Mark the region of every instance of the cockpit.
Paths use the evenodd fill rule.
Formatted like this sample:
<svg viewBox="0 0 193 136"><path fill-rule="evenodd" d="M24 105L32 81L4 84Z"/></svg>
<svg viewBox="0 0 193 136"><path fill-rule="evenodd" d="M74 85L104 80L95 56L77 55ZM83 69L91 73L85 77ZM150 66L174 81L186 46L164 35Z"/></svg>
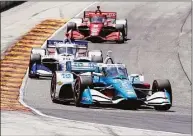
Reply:
<svg viewBox="0 0 193 136"><path fill-rule="evenodd" d="M106 77L117 78L127 78L128 77L127 70L125 67L121 66L118 66L114 65L116 66L110 66L104 67L103 66L102 71Z"/></svg>
<svg viewBox="0 0 193 136"><path fill-rule="evenodd" d="M102 16L94 16L90 18L90 22L93 23L104 23L105 22L105 18Z"/></svg>
<svg viewBox="0 0 193 136"><path fill-rule="evenodd" d="M72 47L60 47L56 48L58 54L68 54L75 55L76 53L76 48Z"/></svg>
<svg viewBox="0 0 193 136"><path fill-rule="evenodd" d="M87 55L87 50L88 52L87 48L77 48L76 57L86 57Z"/></svg>

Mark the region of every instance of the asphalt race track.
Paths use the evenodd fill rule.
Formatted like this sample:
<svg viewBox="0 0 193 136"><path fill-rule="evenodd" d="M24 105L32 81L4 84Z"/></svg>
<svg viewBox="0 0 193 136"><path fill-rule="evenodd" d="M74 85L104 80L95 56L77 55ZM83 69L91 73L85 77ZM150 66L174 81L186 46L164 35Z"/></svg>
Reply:
<svg viewBox="0 0 193 136"><path fill-rule="evenodd" d="M137 2L101 2L90 7L90 9L95 9L96 5L100 5L102 10L111 11L116 11L118 14L118 18L127 18L128 22L128 36L131 40L123 44L112 44L108 43L102 44L89 44L89 49L102 49L104 54L109 50L112 50L116 62L126 63L129 73L143 73L146 81L152 83L154 79L169 79L172 85L173 91L173 107L167 112L158 112L150 108L142 108L136 111L116 109L117 108L105 107L78 108L72 105L55 104L51 102L50 95L50 80L38 79L40 80L28 79L25 88L25 92L24 101L29 105L37 109L46 114L63 118L90 122L115 125L134 128L139 128L180 133L191 134L191 89L190 82L181 65L178 54L180 53L182 47L188 50L191 45L191 39L189 38L191 26L191 15L189 15L191 6L190 2L181 3L183 2L143 2L145 3ZM68 16L72 17L80 12L78 10L68 10L68 13L63 10L67 9L71 9L73 4L69 4L64 6L64 8L60 7L63 12L62 17ZM186 68L190 67L190 63L187 57L183 57L183 63ZM88 4L82 4L79 8L85 8Z"/></svg>

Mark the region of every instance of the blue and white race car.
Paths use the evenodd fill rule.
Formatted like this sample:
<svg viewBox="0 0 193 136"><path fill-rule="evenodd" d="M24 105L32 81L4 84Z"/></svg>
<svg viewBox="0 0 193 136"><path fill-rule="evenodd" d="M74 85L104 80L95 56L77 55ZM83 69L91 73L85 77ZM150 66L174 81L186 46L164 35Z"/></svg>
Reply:
<svg viewBox="0 0 193 136"><path fill-rule="evenodd" d="M52 77L50 93L52 101L55 102L61 101L66 102L74 102L76 106L84 106L106 104L111 104L125 107L126 108L138 109L142 105L154 106L155 110L162 110L164 111L169 110L172 105L172 91L171 86L169 80L154 80L151 90L150 88L150 84L144 82L144 75L134 74L128 75L127 70L124 64L110 64L87 62L67 62L66 71L56 71Z"/></svg>
<svg viewBox="0 0 193 136"><path fill-rule="evenodd" d="M52 73L56 70L65 70L66 66L66 61L72 61L76 60L87 61L99 62L103 62L103 60L102 51L98 50L93 50L89 51L88 48L88 42L86 41L80 40L76 40L72 41L68 39L64 41L58 40L47 40L47 45L45 49L43 48L33 48L31 52L31 55L29 65L29 70L28 74L30 78L39 78L40 76L44 76L44 77L48 76L52 76Z"/></svg>

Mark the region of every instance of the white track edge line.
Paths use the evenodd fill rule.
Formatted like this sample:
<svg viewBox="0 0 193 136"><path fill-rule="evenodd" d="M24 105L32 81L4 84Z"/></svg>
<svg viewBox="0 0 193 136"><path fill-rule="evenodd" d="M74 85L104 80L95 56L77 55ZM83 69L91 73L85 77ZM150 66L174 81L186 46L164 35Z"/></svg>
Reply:
<svg viewBox="0 0 193 136"><path fill-rule="evenodd" d="M53 119L59 120L72 122L77 123L75 122L79 123L84 124L84 123L92 125L96 125L108 127L114 127L125 128L134 129L138 131L140 130L141 131L157 132L164 133L182 135L187 136L188 134L177 133L164 131L151 130L145 129L136 128L128 127L119 126L111 125L97 123L93 123L84 121L80 121L71 119L67 119L53 116L49 115L47 115L36 109L30 106L23 101L24 92L25 88L25 85L27 81L28 74L26 74L23 80L20 91L20 97L19 102L24 106L32 110L32 113L37 114L41 116ZM29 69L30 68L28 68L27 73Z"/></svg>

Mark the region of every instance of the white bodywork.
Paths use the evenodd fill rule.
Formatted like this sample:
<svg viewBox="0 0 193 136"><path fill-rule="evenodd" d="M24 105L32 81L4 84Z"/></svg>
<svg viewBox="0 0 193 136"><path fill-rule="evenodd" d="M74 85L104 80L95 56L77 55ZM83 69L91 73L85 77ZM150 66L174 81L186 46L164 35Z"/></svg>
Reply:
<svg viewBox="0 0 193 136"><path fill-rule="evenodd" d="M40 48L32 48L31 54L40 54L42 56L46 55L46 51L44 49Z"/></svg>
<svg viewBox="0 0 193 136"><path fill-rule="evenodd" d="M41 56L42 61L43 59L47 59L52 58L59 61L59 63L66 63L66 61L73 61L75 58L79 60L82 59L86 59L91 60L92 56L102 56L102 52L98 50L88 51L87 50L88 54L86 56L82 57L76 57L78 56L77 54L75 55L66 56L62 54L58 54L55 50L55 53L50 55L51 54L46 55L46 53L45 49L41 48L33 48L32 50L32 54L40 54ZM56 48L59 47L71 47L75 48L76 45L74 44L58 44Z"/></svg>
<svg viewBox="0 0 193 136"><path fill-rule="evenodd" d="M73 74L69 72L60 71L56 71L56 96L59 96L60 88L65 84L73 84L74 81Z"/></svg>
<svg viewBox="0 0 193 136"><path fill-rule="evenodd" d="M52 72L48 72L43 70L37 70L37 74L41 76L41 75L48 76L52 75Z"/></svg>
<svg viewBox="0 0 193 136"><path fill-rule="evenodd" d="M98 91L93 89L90 89L90 90L92 97L93 100L107 102L111 102L111 99Z"/></svg>
<svg viewBox="0 0 193 136"><path fill-rule="evenodd" d="M126 19L117 19L116 22L116 24L122 24L126 26L127 22Z"/></svg>
<svg viewBox="0 0 193 136"><path fill-rule="evenodd" d="M152 95L146 98L148 99L144 102L148 105L154 106L157 105L162 105L171 104L169 99L167 97L165 92L157 92Z"/></svg>
<svg viewBox="0 0 193 136"><path fill-rule="evenodd" d="M63 54L58 54L56 50L54 54L50 54L46 55L45 49L41 48L33 48L32 50L32 54L40 54L41 56L42 61L43 59L47 59L51 58L55 59L59 61L65 61L69 60L69 61L74 59L74 56L63 56ZM59 43L61 44L57 44L56 48L59 47L73 47L74 49L75 45L73 44L65 44Z"/></svg>
<svg viewBox="0 0 193 136"><path fill-rule="evenodd" d="M70 83L73 87L74 84L74 81L73 74L67 71L56 71L56 96L59 96L60 90L62 86L68 84L69 85ZM81 75L91 75L91 72L84 72L86 73L82 73Z"/></svg>
<svg viewBox="0 0 193 136"><path fill-rule="evenodd" d="M93 57L91 56L102 56L102 51L96 50L92 50L94 51L89 51L88 53L88 57L91 58Z"/></svg>

